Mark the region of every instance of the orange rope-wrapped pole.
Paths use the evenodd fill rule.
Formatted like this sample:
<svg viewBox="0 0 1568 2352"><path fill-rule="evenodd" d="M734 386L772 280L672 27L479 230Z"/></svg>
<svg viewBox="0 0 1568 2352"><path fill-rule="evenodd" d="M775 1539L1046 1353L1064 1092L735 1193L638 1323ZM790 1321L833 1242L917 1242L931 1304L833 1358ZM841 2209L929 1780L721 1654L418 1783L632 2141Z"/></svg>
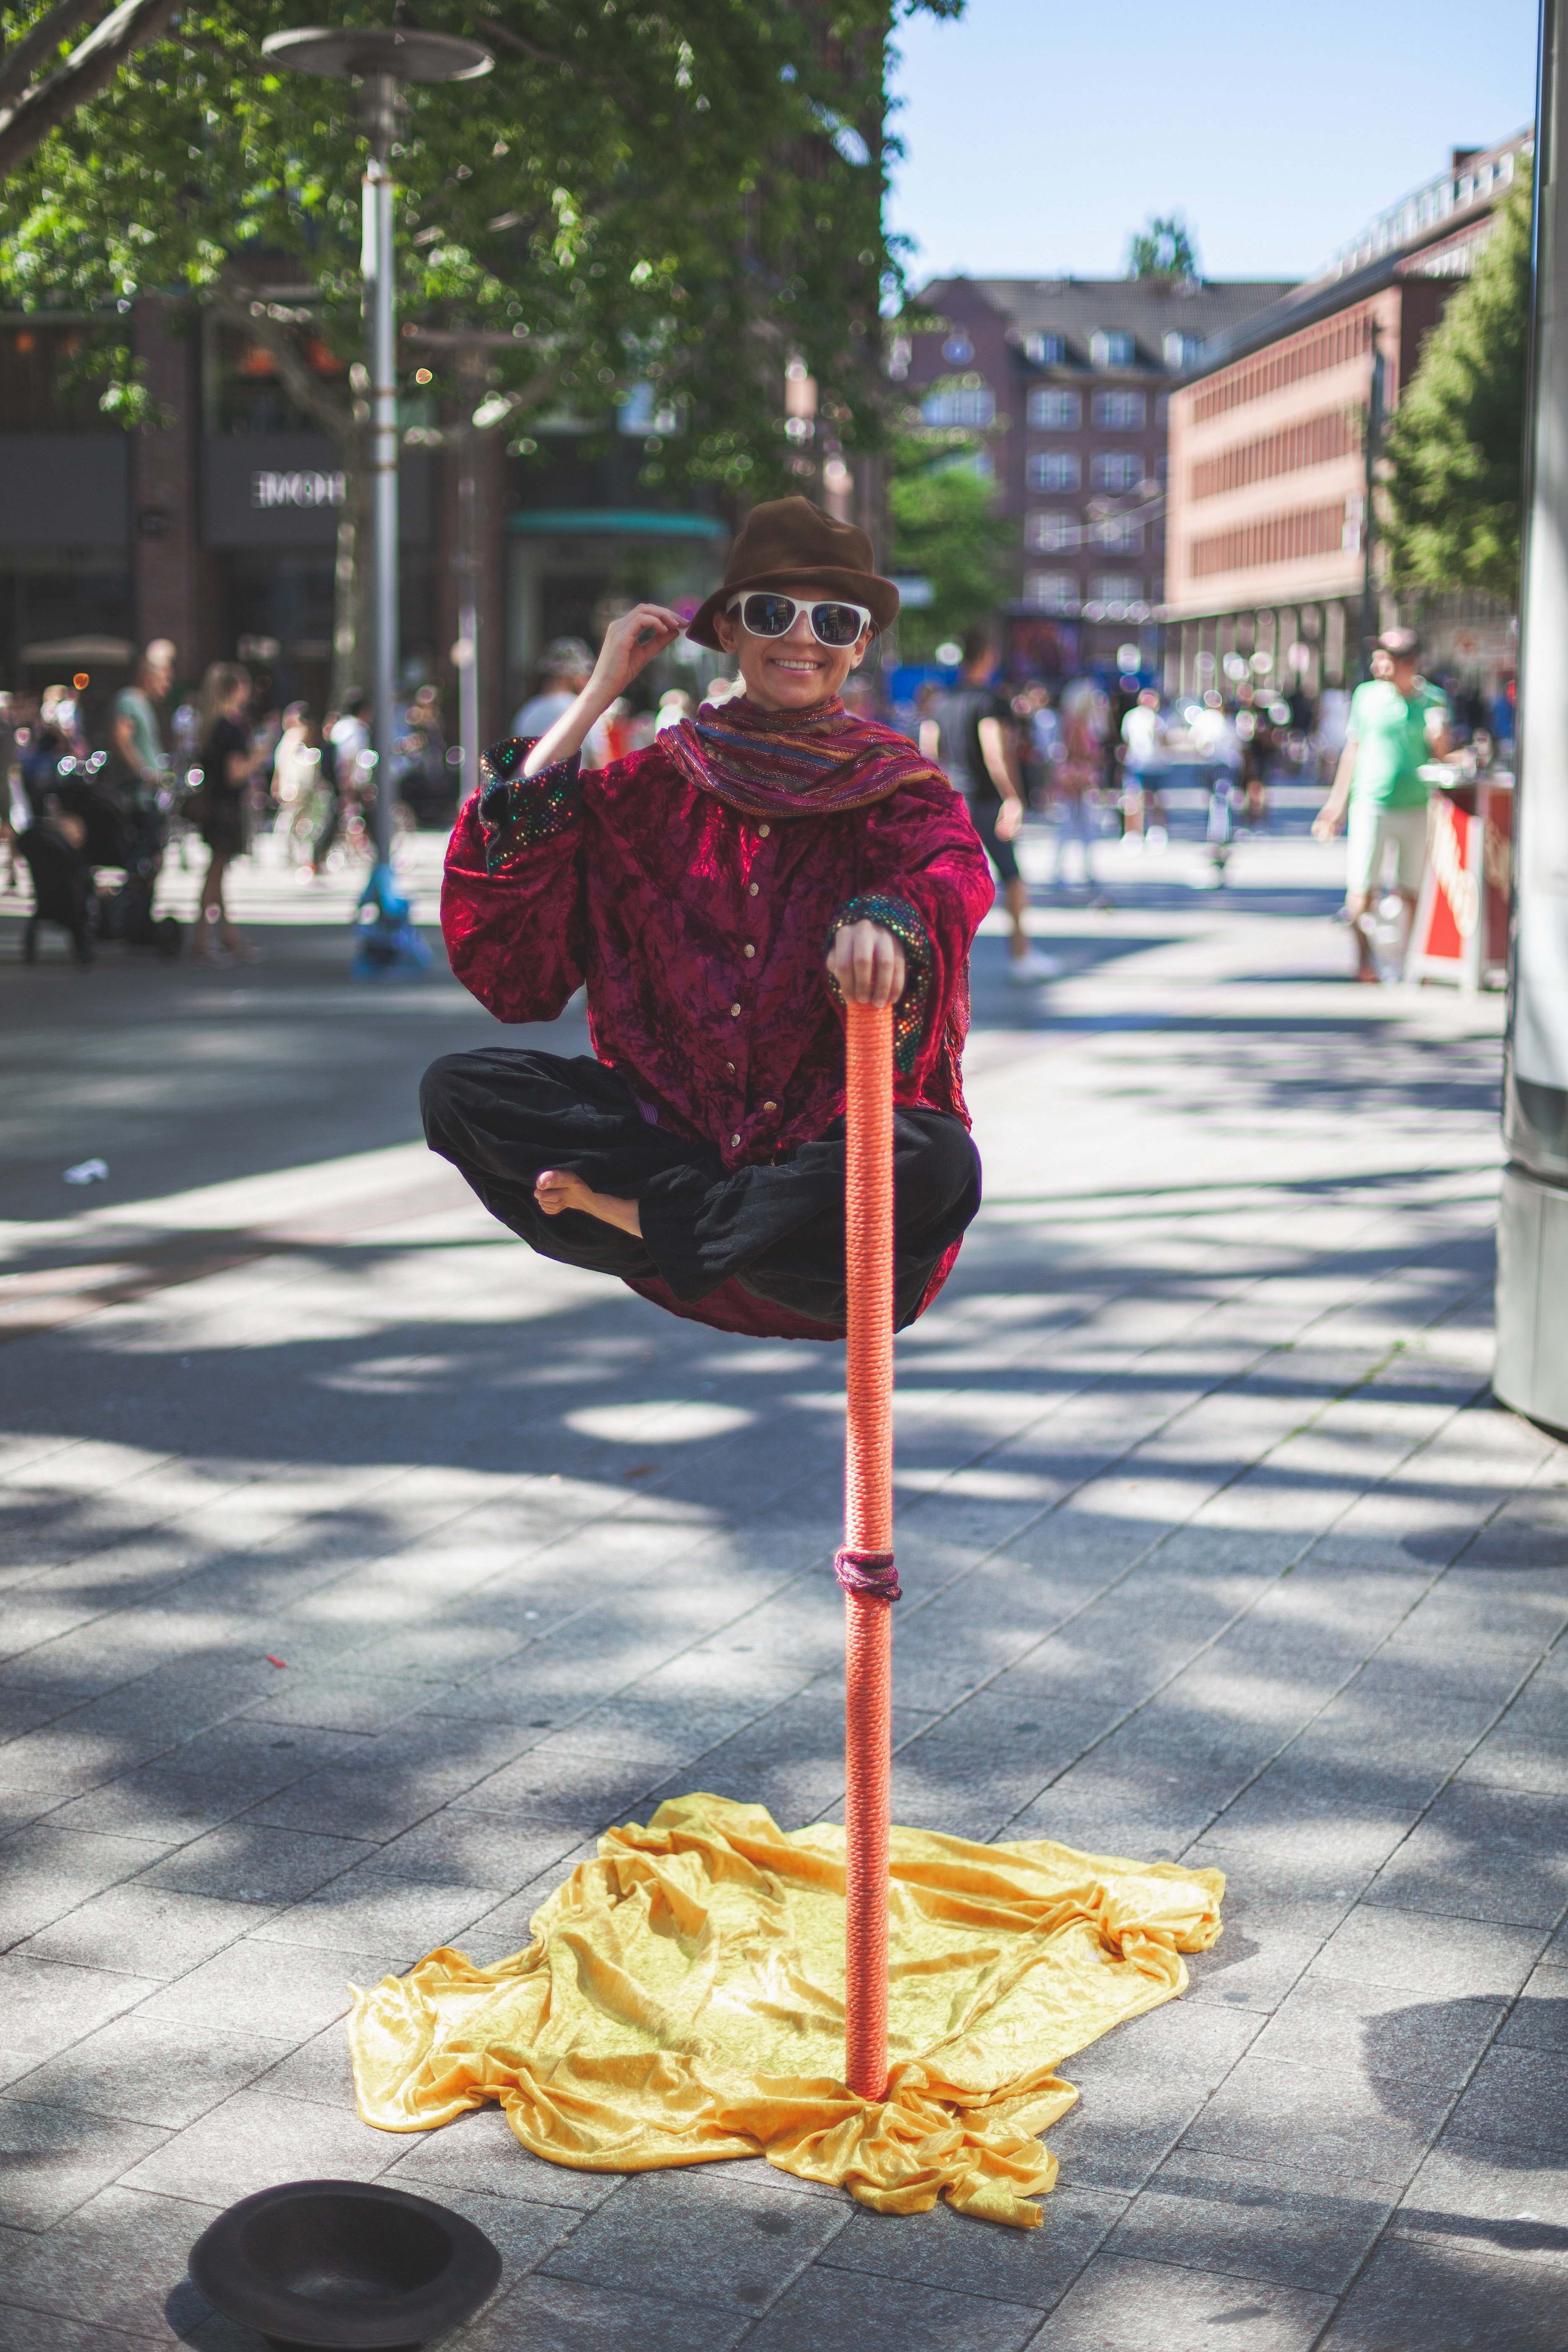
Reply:
<svg viewBox="0 0 1568 2352"><path fill-rule="evenodd" d="M847 1005L847 1380L846 1538L837 1563L846 1608L846 2078L851 2089L868 2100L885 2097L888 2070L888 1917L891 1701L891 1601L899 1593L892 1557L891 1451L893 1301L892 1008Z"/></svg>

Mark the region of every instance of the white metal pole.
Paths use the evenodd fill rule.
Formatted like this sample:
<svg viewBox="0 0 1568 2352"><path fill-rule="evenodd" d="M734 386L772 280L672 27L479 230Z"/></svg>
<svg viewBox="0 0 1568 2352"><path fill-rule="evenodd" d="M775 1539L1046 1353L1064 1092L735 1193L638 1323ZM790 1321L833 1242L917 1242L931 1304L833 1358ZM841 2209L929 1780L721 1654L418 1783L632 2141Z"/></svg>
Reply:
<svg viewBox="0 0 1568 2352"><path fill-rule="evenodd" d="M369 439L373 550L372 743L375 756L374 834L378 866L390 866L394 836L393 749L397 731L395 705L398 656L398 444L393 206L390 152L397 100L397 82L390 72L367 76L364 91L371 150L363 184L363 278L368 331Z"/></svg>
<svg viewBox="0 0 1568 2352"><path fill-rule="evenodd" d="M477 520L476 457L477 433L471 415L477 394L477 372L468 354L459 364L459 381L464 409L458 506L458 639L467 655L458 667L458 679L462 791L465 799L479 788L479 715L478 628L479 562Z"/></svg>
<svg viewBox="0 0 1568 2352"><path fill-rule="evenodd" d="M1568 1319L1562 1306L1568 1279L1568 671L1562 657L1568 633L1568 7L1563 0L1542 0L1535 156L1533 309L1521 621L1510 1017L1504 1085L1505 1166L1500 1214L1495 1392L1503 1402L1558 1429L1568 1428Z"/></svg>

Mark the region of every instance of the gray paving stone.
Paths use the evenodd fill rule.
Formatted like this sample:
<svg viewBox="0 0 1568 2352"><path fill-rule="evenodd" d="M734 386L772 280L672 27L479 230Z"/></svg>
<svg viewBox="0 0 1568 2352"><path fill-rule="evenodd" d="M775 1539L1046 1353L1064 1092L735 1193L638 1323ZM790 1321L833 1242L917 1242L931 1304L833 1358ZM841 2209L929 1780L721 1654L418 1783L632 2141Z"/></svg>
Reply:
<svg viewBox="0 0 1568 2352"><path fill-rule="evenodd" d="M1390 2231L1396 2235L1436 2238L1483 2254L1492 2244L1519 2255L1560 2264L1568 2259L1568 2169L1552 2161L1531 2162L1529 2149L1469 2150L1445 2138L1428 2156L1391 2219Z"/></svg>
<svg viewBox="0 0 1568 2352"><path fill-rule="evenodd" d="M28 2231L47 2230L162 2146L168 2133L121 2118L0 2097L0 2223Z"/></svg>
<svg viewBox="0 0 1568 2352"><path fill-rule="evenodd" d="M0 2352L146 2352L148 2336L103 2328L99 2323L85 2325L51 2313L0 2305ZM177 2339L166 2333L152 2340L173 2345Z"/></svg>
<svg viewBox="0 0 1568 2352"><path fill-rule="evenodd" d="M542 1829L564 1826L579 1831L625 1819L647 1790L665 1777L668 1767L659 1760L644 1766L595 1749L567 1746L550 1736L517 1760L453 1801L454 1811L474 1811Z"/></svg>
<svg viewBox="0 0 1568 2352"><path fill-rule="evenodd" d="M1277 1916L1267 1903L1251 1903L1243 1895L1234 1895L1227 1890L1223 1908L1221 1938L1209 1951L1188 1957L1189 1990L1184 1998L1194 2003L1214 2002L1267 2012L1279 2006L1322 1949L1321 1934L1292 1924L1295 1915Z"/></svg>
<svg viewBox="0 0 1568 2352"><path fill-rule="evenodd" d="M104 2189L44 2234L16 2243L5 2263L5 2300L160 2343L178 2340L171 2316L185 2326L209 2310L187 2280L181 2288L189 2249L213 2219L212 2206L110 2188Z"/></svg>
<svg viewBox="0 0 1568 2352"><path fill-rule="evenodd" d="M1215 2329L1246 2329L1237 2338L1251 2352L1308 2352L1332 2307L1327 2298L1265 2282L1235 2279L1211 2271L1100 2252L1032 2341L1037 2352L1196 2352L1213 2346Z"/></svg>
<svg viewBox="0 0 1568 2352"><path fill-rule="evenodd" d="M1441 1795L1380 1876L1373 1901L1527 1926L1552 1927L1568 1902L1568 1800L1456 1784Z"/></svg>
<svg viewBox="0 0 1568 2352"><path fill-rule="evenodd" d="M397 2152L397 2138L362 2124L356 2116L247 2087L179 2133L155 2136L162 2143L139 2161L124 2159L115 2169L122 2187L223 2207L266 2186L291 2179L319 2178L371 2180L385 2171ZM0 2101L0 2126L7 2104Z"/></svg>
<svg viewBox="0 0 1568 2352"><path fill-rule="evenodd" d="M410 1965L440 1945L458 1943L468 1926L496 1908L504 1890L495 1887L474 1888L415 1881L362 1883L358 1873L350 1873L316 1897L280 1912L255 1931L258 1942L405 1953Z"/></svg>
<svg viewBox="0 0 1568 2352"><path fill-rule="evenodd" d="M1183 2148L1165 2159L1106 2241L1106 2252L1268 2282L1316 2294L1337 2295L1349 2284L1390 2216L1391 2194L1363 2191L1257 2160L1239 2163Z"/></svg>
<svg viewBox="0 0 1568 2352"><path fill-rule="evenodd" d="M349 2011L351 1980L363 1986L378 1981L390 1964L375 1951L287 1946L249 1939L228 1947L144 2001L137 2015L197 2035L206 2032L250 2034L291 2045L304 2040Z"/></svg>
<svg viewBox="0 0 1568 2352"><path fill-rule="evenodd" d="M156 1989L153 1979L78 1967L68 1967L25 1950L0 1958L0 2011L5 2021L3 2045L0 2049L0 2080L37 2064L40 2057L94 2032L100 2026Z"/></svg>
<svg viewBox="0 0 1568 2352"><path fill-rule="evenodd" d="M1481 2253L1456 2243L1392 2239L1377 2249L1321 2341L1321 2352L1389 2352L1390 2346L1442 2346L1444 2352L1562 2352L1565 2280L1561 2269L1511 2256L1493 2245Z"/></svg>
<svg viewBox="0 0 1568 2352"><path fill-rule="evenodd" d="M522 2147L498 2105L489 2105L470 2112L433 2131L413 2135L392 2144L395 2162L387 2177L391 2185L442 2199L448 2185L488 2195L587 2211L597 2208L616 2189L623 2177L547 2163Z"/></svg>
<svg viewBox="0 0 1568 2352"><path fill-rule="evenodd" d="M1524 2149L1537 2152L1527 2160L1537 2164L1544 2158L1568 2164L1568 2051L1523 2047L1495 2047L1483 2059L1448 2122L1444 2144L1473 2152L1485 2151L1506 2162L1510 2151Z"/></svg>
<svg viewBox="0 0 1568 2352"><path fill-rule="evenodd" d="M1369 2079L1416 2077L1434 2086L1461 2087L1506 2013L1503 2000L1471 1995L1438 2001L1422 1999L1399 1988L1370 1986L1320 1971L1305 1978L1274 2012L1251 2045L1251 2055L1262 2062L1281 2061L1317 2069L1338 2065Z"/></svg>
<svg viewBox="0 0 1568 2352"><path fill-rule="evenodd" d="M1039 2309L986 2296L955 2294L895 2278L818 2265L805 2272L746 2337L747 2352L837 2352L851 2344L860 2352L941 2352L961 2343L967 2352L1011 2352L1035 2340ZM887 2227L899 2228L904 2217L882 2217Z"/></svg>
<svg viewBox="0 0 1568 2352"><path fill-rule="evenodd" d="M66 1962L77 1967L121 1971L150 1979L167 1979L181 1975L258 1927L256 1906L174 1893L136 1880L109 1888L16 1948L21 1955Z"/></svg>
<svg viewBox="0 0 1568 2352"><path fill-rule="evenodd" d="M310 1775L268 1797L246 1811L244 1821L259 1826L374 1842L389 1841L438 1809L444 1800L440 1790L366 1769L338 1769Z"/></svg>
<svg viewBox="0 0 1568 2352"><path fill-rule="evenodd" d="M1147 2014L1061 2063L1058 2072L1080 2092L1079 2101L1048 2134L1047 2146L1059 2160L1064 2186L1100 2186L1130 2193L1140 2187L1237 2064L1260 2028L1261 2018L1244 2010L1181 2001Z"/></svg>
<svg viewBox="0 0 1568 2352"><path fill-rule="evenodd" d="M1508 1717L1502 1726L1479 1745L1460 1768L1459 1778L1463 1781L1560 1798L1568 1797L1568 1740L1538 1739L1507 1728Z"/></svg>
<svg viewBox="0 0 1568 2352"><path fill-rule="evenodd" d="M195 2038L187 2028L137 2015L121 2017L92 2032L12 2084L10 2095L37 2104L53 2105L177 2130L221 2103L229 2094L266 2072L285 2053L287 2043L262 2040L249 2033L207 2030Z"/></svg>
<svg viewBox="0 0 1568 2352"><path fill-rule="evenodd" d="M374 1863L355 1873L354 1892L426 1883L460 1889L485 1884L511 1891L532 1881L600 1824L550 1826L451 1805L379 1850Z"/></svg>
<svg viewBox="0 0 1568 2352"><path fill-rule="evenodd" d="M335 2021L320 2032L278 2059L257 2079L258 2086L276 2095L295 2097L346 2112L353 2107L355 2097L352 2058L346 2029L342 2021Z"/></svg>
<svg viewBox="0 0 1568 2352"><path fill-rule="evenodd" d="M464 2352L514 2352L525 2344L531 2352L618 2352L631 2345L645 2352L730 2352L752 2323L747 2318L707 2306L662 2303L639 2294L616 2292L591 2284L535 2273L500 2299L460 2339Z"/></svg>
<svg viewBox="0 0 1568 2352"><path fill-rule="evenodd" d="M299 1899L347 1871L377 1849L364 1841L266 1828L240 1819L205 1834L143 1874L148 1886L245 1903L260 1903L275 1907L281 1900Z"/></svg>
<svg viewBox="0 0 1568 2352"><path fill-rule="evenodd" d="M1052 2307L1122 2215L1125 2200L1110 2191L1059 2186L1041 2200L1042 2226L1029 2231L977 2221L942 2201L929 2214L889 2217L856 2206L847 2223L818 2259L820 2266L851 2270L921 2284L950 2293L990 2296L1044 2308Z"/></svg>
<svg viewBox="0 0 1568 2352"><path fill-rule="evenodd" d="M279 1676L279 1688L251 1712L257 1721L355 1732L375 1732L430 1704L441 1688L424 1676L416 1675L371 1675L342 1670L305 1675L285 1688Z"/></svg>
<svg viewBox="0 0 1568 2352"><path fill-rule="evenodd" d="M108 1886L136 1875L159 1855L160 1847L130 1839L58 1831L47 1820L23 1828L0 1844L0 1948L8 1948L55 1922Z"/></svg>
<svg viewBox="0 0 1568 2352"><path fill-rule="evenodd" d="M616 2288L754 2313L765 2310L843 2228L847 2218L843 2205L791 2197L772 2188L770 2168L730 2164L725 2177L711 2183L682 2169L633 2175L585 2220L543 2265L550 2273Z"/></svg>
<svg viewBox="0 0 1568 2352"><path fill-rule="evenodd" d="M1542 1966L1531 1974L1519 2000L1504 2024L1499 2037L1500 2044L1568 2053L1568 1967Z"/></svg>
<svg viewBox="0 0 1568 2352"><path fill-rule="evenodd" d="M1542 1931L1479 1919L1449 1916L1377 1901L1351 1909L1325 1942L1312 1966L1312 1974L1363 1984L1402 1987L1428 1998L1508 1996L1521 1989L1542 1948Z"/></svg>
<svg viewBox="0 0 1568 2352"><path fill-rule="evenodd" d="M1275 2165L1351 2186L1360 2193L1378 2186L1397 2189L1410 2177L1436 2136L1455 2096L1451 2087L1386 2076L1357 2078L1332 2065L1320 2067L1269 2060L1247 2053L1221 2084L1183 2136L1182 2149L1249 2164Z"/></svg>

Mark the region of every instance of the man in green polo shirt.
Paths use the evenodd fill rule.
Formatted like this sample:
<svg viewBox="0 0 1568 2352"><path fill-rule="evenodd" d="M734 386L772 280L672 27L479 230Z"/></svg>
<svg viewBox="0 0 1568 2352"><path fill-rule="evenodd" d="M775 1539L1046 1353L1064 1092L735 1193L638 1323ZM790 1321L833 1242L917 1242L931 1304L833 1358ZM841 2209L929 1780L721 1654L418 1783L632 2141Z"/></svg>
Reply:
<svg viewBox="0 0 1568 2352"><path fill-rule="evenodd" d="M1318 840L1334 837L1348 809L1346 916L1355 942L1357 981L1375 982L1378 978L1367 918L1390 861L1393 887L1405 904L1406 937L1415 907L1426 858L1429 787L1420 771L1449 750L1447 698L1418 674L1419 643L1414 632L1397 627L1384 633L1373 657L1373 677L1352 695L1346 740L1331 793L1311 829Z"/></svg>
<svg viewBox="0 0 1568 2352"><path fill-rule="evenodd" d="M155 793L169 766L161 733L157 706L167 698L173 680L176 648L169 639L156 639L147 646L132 683L115 697L112 708L111 737L113 747L129 773L132 793Z"/></svg>

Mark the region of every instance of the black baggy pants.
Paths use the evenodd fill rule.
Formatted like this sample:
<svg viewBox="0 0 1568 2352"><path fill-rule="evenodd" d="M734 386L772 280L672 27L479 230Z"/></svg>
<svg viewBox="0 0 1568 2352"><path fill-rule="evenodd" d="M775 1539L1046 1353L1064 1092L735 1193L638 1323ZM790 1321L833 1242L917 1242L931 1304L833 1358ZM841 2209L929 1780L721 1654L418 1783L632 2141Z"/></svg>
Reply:
<svg viewBox="0 0 1568 2352"><path fill-rule="evenodd" d="M428 1146L458 1169L490 1212L542 1255L626 1280L661 1279L682 1303L693 1304L734 1277L753 1296L823 1323L842 1327L845 1312L844 1215L846 1152L842 1120L777 1161L726 1170L717 1150L655 1128L642 1116L628 1087L616 1072L594 1059L491 1047L438 1059L425 1075L420 1098ZM896 1108L894 1117L895 1323L911 1322L939 1261L969 1224L981 1202L979 1158L961 1119L936 1110ZM545 1215L532 1197L537 1176L552 1167L576 1174L594 1190L639 1202L640 1239L576 1210Z"/></svg>

